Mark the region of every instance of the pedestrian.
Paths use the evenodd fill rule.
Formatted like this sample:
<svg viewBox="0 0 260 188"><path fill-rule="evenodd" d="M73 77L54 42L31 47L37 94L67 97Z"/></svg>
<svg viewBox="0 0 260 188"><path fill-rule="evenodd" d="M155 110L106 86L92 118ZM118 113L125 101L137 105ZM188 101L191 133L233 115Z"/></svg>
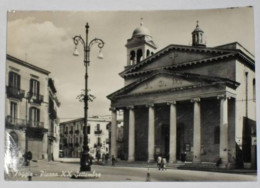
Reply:
<svg viewBox="0 0 260 188"><path fill-rule="evenodd" d="M167 164L166 158L163 158L161 164L161 168L162 170L166 170L166 162Z"/></svg>
<svg viewBox="0 0 260 188"><path fill-rule="evenodd" d="M158 156L157 159L157 165L159 171L161 168L162 157L160 156Z"/></svg>
<svg viewBox="0 0 260 188"><path fill-rule="evenodd" d="M112 157L112 166L115 166L115 162L116 160L113 154Z"/></svg>
<svg viewBox="0 0 260 188"><path fill-rule="evenodd" d="M106 164L108 161L109 157L109 153L106 153L105 158Z"/></svg>

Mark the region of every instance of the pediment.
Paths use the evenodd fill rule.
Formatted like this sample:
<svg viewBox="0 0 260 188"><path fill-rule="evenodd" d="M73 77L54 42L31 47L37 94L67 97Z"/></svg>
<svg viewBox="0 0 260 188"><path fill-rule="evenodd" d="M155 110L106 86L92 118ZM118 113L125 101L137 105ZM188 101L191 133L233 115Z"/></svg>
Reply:
<svg viewBox="0 0 260 188"><path fill-rule="evenodd" d="M136 86L126 94L130 94L146 93L153 92L158 92L166 90L181 88L183 89L184 88L191 86L200 85L206 83L203 81L195 80L195 81L190 79L184 78L181 76L174 75L170 74L159 74L157 75L144 81Z"/></svg>
<svg viewBox="0 0 260 188"><path fill-rule="evenodd" d="M224 55L230 53L230 52L220 49L212 48L197 48L189 46L188 46L171 45L159 51L152 56L149 57L145 59L139 63L131 67L130 67L121 73L119 74L122 76L125 74L137 72L142 71L151 70L160 68L174 65L178 65L183 64L188 62L192 62L201 60L208 59Z"/></svg>

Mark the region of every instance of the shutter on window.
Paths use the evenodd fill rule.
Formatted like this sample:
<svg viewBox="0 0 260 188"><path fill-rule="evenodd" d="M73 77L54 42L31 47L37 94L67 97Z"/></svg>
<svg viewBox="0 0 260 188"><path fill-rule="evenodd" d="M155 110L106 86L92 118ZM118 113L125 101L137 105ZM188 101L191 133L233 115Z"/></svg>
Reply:
<svg viewBox="0 0 260 188"><path fill-rule="evenodd" d="M12 82L13 84L13 72L9 72L9 86L12 87L13 86Z"/></svg>
<svg viewBox="0 0 260 188"><path fill-rule="evenodd" d="M37 83L37 95L41 94L40 93L40 82L39 81L35 82Z"/></svg>
<svg viewBox="0 0 260 188"><path fill-rule="evenodd" d="M20 89L20 77L22 76L18 75L17 76L17 89Z"/></svg>
<svg viewBox="0 0 260 188"><path fill-rule="evenodd" d="M40 122L40 111L41 110L37 109L37 122Z"/></svg>
<svg viewBox="0 0 260 188"><path fill-rule="evenodd" d="M34 80L30 79L30 93L34 92L33 91L32 89L33 87L33 81Z"/></svg>

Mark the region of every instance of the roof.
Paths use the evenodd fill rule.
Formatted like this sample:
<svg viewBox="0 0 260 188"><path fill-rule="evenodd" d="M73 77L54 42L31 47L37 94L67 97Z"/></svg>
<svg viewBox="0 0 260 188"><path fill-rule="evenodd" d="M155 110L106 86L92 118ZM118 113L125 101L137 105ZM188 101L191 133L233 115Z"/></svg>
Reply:
<svg viewBox="0 0 260 188"><path fill-rule="evenodd" d="M166 74L166 75L182 77L186 79L194 80L195 79L201 80L207 83L208 84L200 84L195 86L197 89L197 87L201 87L205 85L213 85L217 83L220 84L224 84L232 88L235 88L239 86L240 84L237 82L233 81L229 79L218 77L206 76L197 74L187 73L178 72L162 70L160 71L158 71L144 78L141 78L134 82L126 86L107 96L108 99L112 99L116 96L118 96L127 92L133 89L142 83L143 83L151 79L160 74ZM174 88L175 90L179 88Z"/></svg>
<svg viewBox="0 0 260 188"><path fill-rule="evenodd" d="M111 121L106 119L100 118L96 118L88 117L88 122L109 122ZM60 125L62 125L72 123L84 121L84 118L76 118L78 119L68 120L70 121L61 122Z"/></svg>
<svg viewBox="0 0 260 188"><path fill-rule="evenodd" d="M173 67L176 66L180 67L181 66L185 66L194 65L202 63L209 63L216 60L232 57L238 57L242 59L250 66L254 68L255 64L254 65L255 61L250 56L239 49L225 49L218 47L210 47L200 48L193 46L171 44L167 46L161 50L145 59L138 63L128 68L120 73L118 74L122 77L126 77L131 73L136 72L142 67L153 62L156 59L164 55L165 54L170 52L174 50L180 51L197 52L213 53L215 56L210 58L187 62L180 64L172 65ZM150 70L145 70L148 71Z"/></svg>
<svg viewBox="0 0 260 188"><path fill-rule="evenodd" d="M133 31L132 37L133 35L133 37L136 36L141 36L146 35L151 36L149 29L145 27L142 25L138 27Z"/></svg>
<svg viewBox="0 0 260 188"><path fill-rule="evenodd" d="M9 60L18 64L26 67L36 71L42 73L46 75L49 75L50 73L50 72L46 70L36 66L24 61L17 58L8 54L7 55L7 60Z"/></svg>

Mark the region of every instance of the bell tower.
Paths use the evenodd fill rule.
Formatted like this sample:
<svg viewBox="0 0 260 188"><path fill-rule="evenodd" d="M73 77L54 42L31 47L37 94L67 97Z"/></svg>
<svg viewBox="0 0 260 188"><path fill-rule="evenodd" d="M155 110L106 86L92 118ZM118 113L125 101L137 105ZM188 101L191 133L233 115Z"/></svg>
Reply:
<svg viewBox="0 0 260 188"><path fill-rule="evenodd" d="M134 30L131 38L127 40L127 44L125 45L127 49L127 66L131 66L136 64L140 62L144 59L154 54L157 48L156 44L153 42L152 37L150 33L149 29L143 26L143 19L141 18L140 26L138 27Z"/></svg>
<svg viewBox="0 0 260 188"><path fill-rule="evenodd" d="M197 21L197 23L196 27L192 33L192 46L201 47L206 47L206 46L203 34L204 34L204 32L199 26L199 21Z"/></svg>

